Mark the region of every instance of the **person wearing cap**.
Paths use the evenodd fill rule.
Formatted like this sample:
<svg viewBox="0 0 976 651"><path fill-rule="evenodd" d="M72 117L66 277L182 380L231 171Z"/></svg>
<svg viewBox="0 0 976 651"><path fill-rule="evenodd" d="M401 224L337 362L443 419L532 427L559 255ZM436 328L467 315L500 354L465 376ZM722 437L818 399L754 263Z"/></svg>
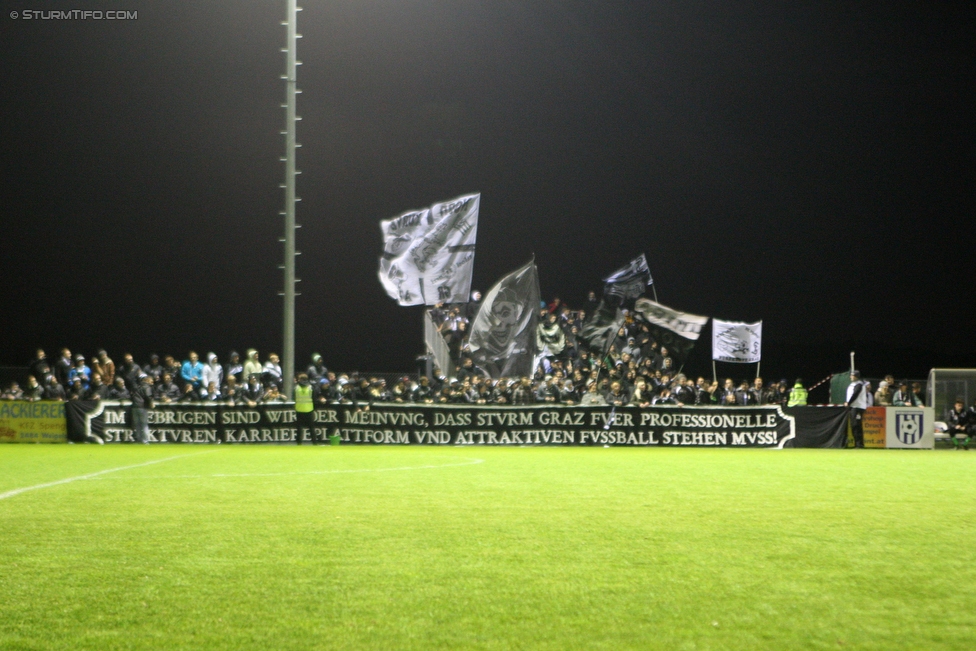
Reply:
<svg viewBox="0 0 976 651"><path fill-rule="evenodd" d="M867 396L864 383L861 379L861 373L853 369L850 374L851 383L847 389L845 407L849 407L849 421L855 448L864 448L863 429L863 416L868 405Z"/></svg>
<svg viewBox="0 0 976 651"><path fill-rule="evenodd" d="M895 392L892 401L893 406L922 407L921 403L917 396L910 390L907 382L900 382L898 391Z"/></svg>
<svg viewBox="0 0 976 651"><path fill-rule="evenodd" d="M314 391L307 373L303 373L298 376L298 381L294 389L294 397L297 427L296 444L301 445L304 438L304 433L307 428L312 445L318 445L319 439L314 426Z"/></svg>
<svg viewBox="0 0 976 651"><path fill-rule="evenodd" d="M879 381L879 387L874 396L874 401L876 406L892 406L892 392L890 383L886 380Z"/></svg>
<svg viewBox="0 0 976 651"><path fill-rule="evenodd" d="M969 427L971 427L969 410L966 410L963 398L960 396L955 399L953 408L951 408L945 418L948 428L948 433L955 449L963 449L968 450L970 437Z"/></svg>
<svg viewBox="0 0 976 651"><path fill-rule="evenodd" d="M91 370L85 363L85 357L79 354L75 356L75 363L68 374L68 379L69 385L74 383L75 379L80 377L83 386L86 390L90 382L91 374Z"/></svg>

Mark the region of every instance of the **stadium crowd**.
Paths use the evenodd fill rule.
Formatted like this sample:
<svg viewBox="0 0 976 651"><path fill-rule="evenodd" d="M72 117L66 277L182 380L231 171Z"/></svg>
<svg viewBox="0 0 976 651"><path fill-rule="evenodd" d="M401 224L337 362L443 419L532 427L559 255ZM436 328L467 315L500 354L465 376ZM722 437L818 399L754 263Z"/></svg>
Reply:
<svg viewBox="0 0 976 651"><path fill-rule="evenodd" d="M683 374L666 348L654 339L647 325L629 314L607 350L593 355L579 337L588 310L572 310L558 298L541 306L535 336L539 354L532 377L492 378L476 365L466 346L467 328L476 315L480 296L476 291L470 303L434 306L429 313L449 346L455 367L449 377L436 367L432 377L386 379L334 372L326 367L320 354L314 354L304 372L314 391L314 402L368 404L379 402L435 404L509 404L656 405L789 406L807 404L807 391L801 379L764 383L762 378L717 381ZM182 362L171 355L151 355L147 364L139 365L127 352L118 366L103 349L90 359L64 348L52 363L41 349L31 363L25 387L13 381L0 395L1 399L46 400L132 400L142 384L149 384L155 403L196 402L247 405L286 401L279 357L272 352L262 360L256 350L248 349L243 357L233 350L223 362L211 351L203 361L191 350ZM870 404L922 406L920 384L897 383L889 375L870 396ZM599 302L591 291L587 308L591 314ZM976 425L976 404L970 421Z"/></svg>

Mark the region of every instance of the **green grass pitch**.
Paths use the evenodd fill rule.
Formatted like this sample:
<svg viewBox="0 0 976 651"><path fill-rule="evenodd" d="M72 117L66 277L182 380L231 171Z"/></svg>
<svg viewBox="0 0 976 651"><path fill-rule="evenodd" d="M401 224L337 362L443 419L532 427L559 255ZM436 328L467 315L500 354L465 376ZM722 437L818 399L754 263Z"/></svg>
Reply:
<svg viewBox="0 0 976 651"><path fill-rule="evenodd" d="M680 449L192 446L54 446L0 445L0 649L750 649L976 649L976 452Z"/></svg>

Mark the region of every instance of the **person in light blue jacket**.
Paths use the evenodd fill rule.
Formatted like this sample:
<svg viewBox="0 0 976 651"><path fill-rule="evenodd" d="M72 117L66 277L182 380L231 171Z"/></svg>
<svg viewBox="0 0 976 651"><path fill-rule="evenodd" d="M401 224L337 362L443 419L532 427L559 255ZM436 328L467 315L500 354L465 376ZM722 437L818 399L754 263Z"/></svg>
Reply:
<svg viewBox="0 0 976 651"><path fill-rule="evenodd" d="M181 376L184 382L193 386L195 390L199 390L202 386L204 369L203 365L200 361L196 352L190 351L188 360L184 361L181 371Z"/></svg>

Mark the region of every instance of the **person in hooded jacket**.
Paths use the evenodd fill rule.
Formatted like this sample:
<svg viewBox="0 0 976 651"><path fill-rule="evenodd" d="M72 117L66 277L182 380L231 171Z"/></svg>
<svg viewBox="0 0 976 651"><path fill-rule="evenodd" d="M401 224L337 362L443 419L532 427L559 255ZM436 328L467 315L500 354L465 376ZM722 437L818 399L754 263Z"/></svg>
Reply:
<svg viewBox="0 0 976 651"><path fill-rule="evenodd" d="M253 375L260 376L263 372L263 367L259 360L258 351L254 349L247 349L247 358L243 366L243 377L248 379Z"/></svg>
<svg viewBox="0 0 976 651"><path fill-rule="evenodd" d="M218 360L217 355L210 351L207 356L207 364L204 366L202 376L202 387L206 387L208 394L212 383L219 393L219 389L223 384L223 369Z"/></svg>
<svg viewBox="0 0 976 651"><path fill-rule="evenodd" d="M322 360L322 356L318 353L314 353L311 358L312 362L309 366L306 373L308 375L309 381L312 385L318 384L322 378L327 377L328 370Z"/></svg>

